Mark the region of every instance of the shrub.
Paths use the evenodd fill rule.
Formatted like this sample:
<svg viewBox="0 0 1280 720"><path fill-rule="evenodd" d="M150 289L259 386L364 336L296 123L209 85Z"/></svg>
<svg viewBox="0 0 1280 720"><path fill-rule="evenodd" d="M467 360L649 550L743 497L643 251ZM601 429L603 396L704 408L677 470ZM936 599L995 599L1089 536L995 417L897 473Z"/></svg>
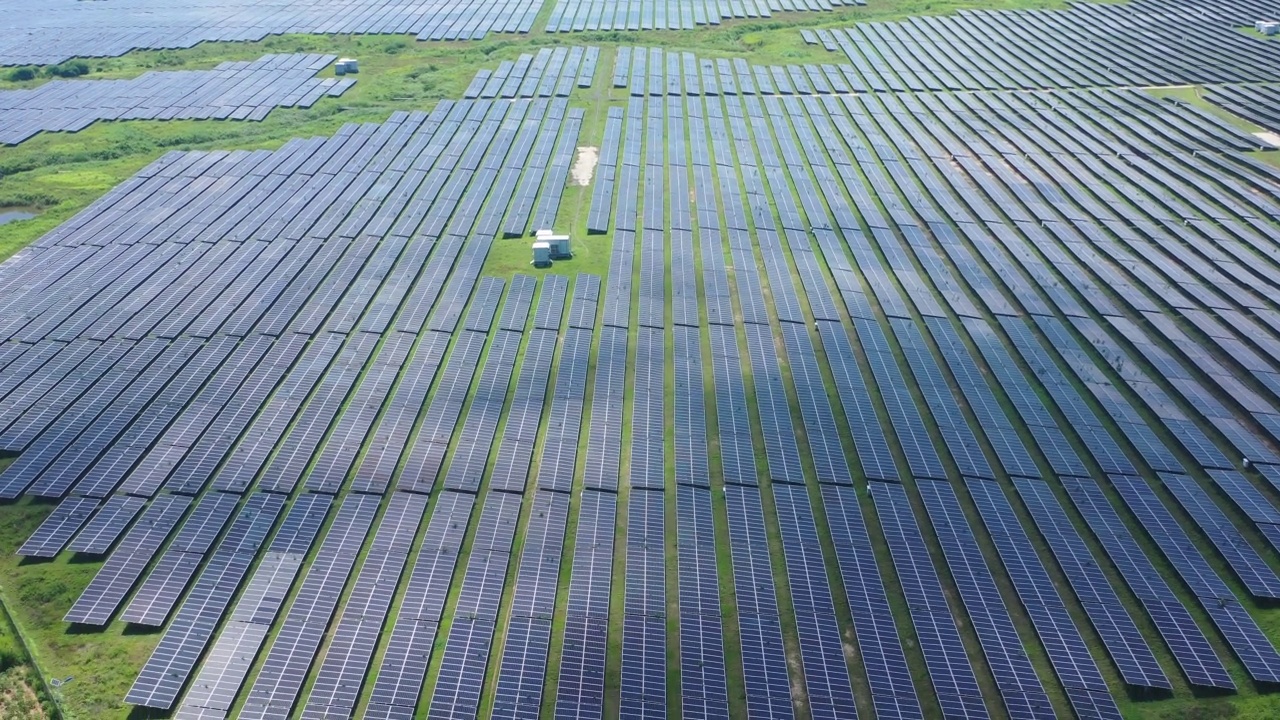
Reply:
<svg viewBox="0 0 1280 720"><path fill-rule="evenodd" d="M0 672L22 664L26 661L26 656L17 637L5 618L0 618Z"/></svg>
<svg viewBox="0 0 1280 720"><path fill-rule="evenodd" d="M51 66L47 71L50 75L65 78L73 78L89 74L91 69L87 62L80 60L73 60L59 65Z"/></svg>
<svg viewBox="0 0 1280 720"><path fill-rule="evenodd" d="M12 70L8 75L8 80L18 82L33 80L36 76L36 72L34 68L28 67L20 67Z"/></svg>

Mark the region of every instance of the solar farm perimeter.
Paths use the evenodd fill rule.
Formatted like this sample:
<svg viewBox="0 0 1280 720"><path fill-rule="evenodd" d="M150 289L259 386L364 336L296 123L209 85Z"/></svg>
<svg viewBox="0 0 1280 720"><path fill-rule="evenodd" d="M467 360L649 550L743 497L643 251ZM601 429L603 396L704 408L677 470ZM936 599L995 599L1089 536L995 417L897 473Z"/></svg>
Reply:
<svg viewBox="0 0 1280 720"><path fill-rule="evenodd" d="M1160 0L914 15L834 0L588 0L52 3L38 12L1 0L0 64L46 66L89 57L111 76L0 85L0 166L23 178L35 148L111 179L0 265L0 538L0 599L54 710L66 717L287 718L1060 718L1278 717L1280 702L1280 42L1252 29L1275 8L1253 0ZM134 123L202 129L203 139L77 156L77 137L116 138ZM445 64L444 100L410 96L386 79L412 70L419 54ZM570 233L574 257L541 269L528 263L536 229ZM332 77L334 59L373 46L360 74ZM131 72L130 58L153 51L151 71ZM401 45L360 45L371 35L404 36Z"/></svg>

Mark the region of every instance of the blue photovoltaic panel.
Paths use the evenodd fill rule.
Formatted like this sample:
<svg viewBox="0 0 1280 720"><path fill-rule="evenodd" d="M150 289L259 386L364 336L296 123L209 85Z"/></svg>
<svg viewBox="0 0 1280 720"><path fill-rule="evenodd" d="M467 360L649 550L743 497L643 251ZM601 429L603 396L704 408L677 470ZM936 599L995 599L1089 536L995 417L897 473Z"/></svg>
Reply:
<svg viewBox="0 0 1280 720"><path fill-rule="evenodd" d="M18 550L17 554L26 557L52 557L56 555L95 511L99 505L99 501L92 498L70 497L63 500Z"/></svg>
<svg viewBox="0 0 1280 720"><path fill-rule="evenodd" d="M191 503L189 498L176 495L163 495L154 500L116 547L64 618L68 622L92 625L105 625L141 576L169 534L177 524Z"/></svg>
<svg viewBox="0 0 1280 720"><path fill-rule="evenodd" d="M1043 481L1019 478L1014 480L1015 487L1026 505L1040 533L1044 536L1068 581L1126 683L1137 686L1169 688L1169 683L1145 640L1051 490Z"/></svg>
<svg viewBox="0 0 1280 720"><path fill-rule="evenodd" d="M974 672L923 538L904 487L894 483L871 483L870 490L910 611L911 617L939 704L948 716L982 718L988 716Z"/></svg>
<svg viewBox="0 0 1280 720"><path fill-rule="evenodd" d="M68 547L70 551L91 554L102 554L108 551L117 538L127 530L131 521L146 506L146 499L137 497L116 495L108 499L95 515L80 531Z"/></svg>
<svg viewBox="0 0 1280 720"><path fill-rule="evenodd" d="M1220 630L1225 640L1245 666L1251 677L1270 682L1272 678L1280 678L1280 654L1239 604L1234 595L1190 541L1185 532L1144 479L1130 476L1110 476L1110 480L1129 508Z"/></svg>

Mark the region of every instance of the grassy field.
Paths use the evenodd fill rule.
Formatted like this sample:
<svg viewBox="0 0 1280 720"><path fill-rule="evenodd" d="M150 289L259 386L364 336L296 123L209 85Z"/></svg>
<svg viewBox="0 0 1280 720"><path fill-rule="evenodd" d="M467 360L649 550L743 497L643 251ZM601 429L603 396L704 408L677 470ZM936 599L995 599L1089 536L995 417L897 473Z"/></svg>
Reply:
<svg viewBox="0 0 1280 720"><path fill-rule="evenodd" d="M441 98L458 97L476 71L542 48L562 44L591 44L603 47L595 87L575 92L571 104L587 111L578 144L599 146L607 107L624 102L624 95L605 87L615 47L633 43L695 52L704 57L747 57L758 63L834 62L842 59L799 40L798 27L837 27L861 20L880 20L973 7L992 9L1063 6L1063 1L1010 0L982 3L969 1L871 0L870 6L820 14L796 14L764 21L733 23L697 31L611 32L565 35L493 36L476 43L422 43L400 36L280 36L255 43L203 44L188 50L131 53L125 57L93 60L91 77L128 78L152 70L209 68L225 60L247 60L277 52L324 52L360 58L362 71L355 86L340 98L324 100L309 110L276 109L264 122L194 121L102 122L76 134L45 133L12 148L0 148L0 207L35 207L39 217L0 226L0 259L8 257L168 150L276 148L292 137L330 134L347 122L380 122L394 111L429 109ZM62 556L52 561L24 562L12 553L52 509L54 504L26 500L0 507L0 598L17 628L0 623L0 718L44 717L56 705L67 718L111 718L131 716L122 696L161 635L114 623L101 631L71 632L60 618L101 566L101 560ZM588 236L585 229L592 188L571 187L565 192L556 225L575 236L574 258L543 271L529 265L528 239L495 239L483 272L498 276L590 273L606 276L613 236ZM1268 718L1280 716L1280 698L1244 685L1239 696L1198 698L1183 684L1170 700L1139 702L1120 696L1121 708L1131 718ZM1158 95L1177 97L1252 133L1260 129L1205 102L1193 87L1153 90ZM618 542L612 630L620 631L625 547ZM774 565L782 554L767 479L762 477ZM917 677L923 660L912 647L905 606L893 607ZM609 698L617 698L620 632L611 633ZM1280 640L1280 609L1265 609L1254 614L1270 637ZM820 532L834 590L841 588L827 534ZM719 556L723 595L732 595L726 549ZM794 622L784 621L789 655L799 654ZM887 583L895 582L887 553L877 555ZM851 432L842 416L837 418L844 446L852 447ZM619 496L618 525L625 532L626 489ZM787 618L786 572L775 565ZM41 80L19 82L0 80L0 90L37 85ZM723 501L717 493L717 534L723 537ZM850 626L848 610L841 597L837 603L842 627ZM1030 652L1047 678L1044 653L1036 645ZM741 677L730 667L730 692L741 692ZM863 508L875 538L874 508L866 501ZM48 697L42 679L63 681ZM566 539L566 556L572 556L573 518ZM738 716L746 709L736 696L730 703ZM711 465L720 467L712 433ZM800 433L798 400L789 396ZM513 577L520 547L518 540L508 578ZM828 393L834 396L834 379L824 373ZM436 644L441 647L449 626L446 620ZM25 659L19 633L33 656ZM433 659L432 674L438 672L438 652ZM1276 152L1261 155L1274 163ZM1019 629L1029 632L1023 615ZM453 584L451 608L459 587Z"/></svg>

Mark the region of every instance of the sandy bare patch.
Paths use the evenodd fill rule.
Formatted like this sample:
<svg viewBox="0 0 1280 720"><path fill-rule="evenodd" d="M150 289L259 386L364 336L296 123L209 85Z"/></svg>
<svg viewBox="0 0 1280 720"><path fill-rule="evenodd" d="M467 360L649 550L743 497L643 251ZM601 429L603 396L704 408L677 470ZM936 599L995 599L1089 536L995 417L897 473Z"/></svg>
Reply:
<svg viewBox="0 0 1280 720"><path fill-rule="evenodd" d="M1255 136L1274 147L1280 147L1280 134L1272 132L1264 131L1262 132L1255 133Z"/></svg>
<svg viewBox="0 0 1280 720"><path fill-rule="evenodd" d="M571 168L571 182L575 185L582 187L588 186L591 182L599 157L599 148L592 146L577 147L577 153L575 161Z"/></svg>

